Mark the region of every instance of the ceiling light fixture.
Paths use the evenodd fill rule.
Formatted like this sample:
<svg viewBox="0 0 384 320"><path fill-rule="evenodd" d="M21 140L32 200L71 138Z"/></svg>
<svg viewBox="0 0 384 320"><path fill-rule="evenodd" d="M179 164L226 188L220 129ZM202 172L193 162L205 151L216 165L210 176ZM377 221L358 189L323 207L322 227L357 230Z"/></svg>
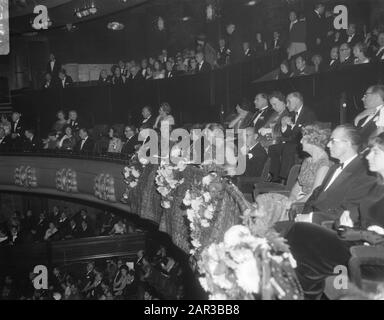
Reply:
<svg viewBox="0 0 384 320"><path fill-rule="evenodd" d="M74 15L78 17L76 18L83 18L91 15L95 15L98 11L97 7L94 2L95 1L88 1L84 0L84 3L82 7L75 8L74 11Z"/></svg>
<svg viewBox="0 0 384 320"><path fill-rule="evenodd" d="M255 0L250 0L252 1L248 1L246 4L246 6L253 6L257 4L257 1Z"/></svg>
<svg viewBox="0 0 384 320"><path fill-rule="evenodd" d="M121 23L117 22L110 22L109 24L108 22L107 28L113 31L119 31L123 29L124 27L125 26Z"/></svg>

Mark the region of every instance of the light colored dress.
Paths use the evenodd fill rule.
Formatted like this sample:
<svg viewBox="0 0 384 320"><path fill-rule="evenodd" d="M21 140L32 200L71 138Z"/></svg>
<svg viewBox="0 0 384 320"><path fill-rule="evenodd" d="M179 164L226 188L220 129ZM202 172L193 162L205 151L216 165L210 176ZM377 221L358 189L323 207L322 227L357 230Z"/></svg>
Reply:
<svg viewBox="0 0 384 320"><path fill-rule="evenodd" d="M256 197L256 204L260 207L262 212L266 212L263 218L268 225L272 227L276 222L288 220L288 214L291 204L291 202L287 196L275 193L268 193L264 194L261 194ZM303 161L297 181L301 188L301 191L296 202L300 202L300 200L311 193L313 188L318 170L324 166L328 167L332 166L327 156L325 156L314 162L311 158L307 158Z"/></svg>
<svg viewBox="0 0 384 320"><path fill-rule="evenodd" d="M108 150L109 153L120 153L122 148L122 143L121 139L115 137L111 139L109 143Z"/></svg>

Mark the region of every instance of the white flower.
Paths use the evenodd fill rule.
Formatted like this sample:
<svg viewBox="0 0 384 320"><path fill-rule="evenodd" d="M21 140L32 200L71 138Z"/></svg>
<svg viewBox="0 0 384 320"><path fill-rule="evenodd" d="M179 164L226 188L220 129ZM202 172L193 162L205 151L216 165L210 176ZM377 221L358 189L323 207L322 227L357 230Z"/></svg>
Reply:
<svg viewBox="0 0 384 320"><path fill-rule="evenodd" d="M193 221L193 220L195 216L195 211L192 209L187 209L187 212L186 210L188 220Z"/></svg>
<svg viewBox="0 0 384 320"><path fill-rule="evenodd" d="M227 296L225 294L221 293L217 293L209 296L209 300L227 300Z"/></svg>
<svg viewBox="0 0 384 320"><path fill-rule="evenodd" d="M248 153L248 155L247 153L248 159L252 159L253 158L253 154L252 153Z"/></svg>
<svg viewBox="0 0 384 320"><path fill-rule="evenodd" d="M204 218L210 220L213 218L213 212L209 211L210 210L205 210L204 213Z"/></svg>
<svg viewBox="0 0 384 320"><path fill-rule="evenodd" d="M234 261L238 264L244 263L246 261L254 259L254 255L252 251L248 249L242 248L238 249L231 250L229 251L231 256Z"/></svg>
<svg viewBox="0 0 384 320"><path fill-rule="evenodd" d="M199 280L200 284L205 291L209 291L208 283L206 278L204 277L200 277Z"/></svg>
<svg viewBox="0 0 384 320"><path fill-rule="evenodd" d="M203 202L201 198L202 197L197 197L199 198L192 199L191 202L191 206L194 211L198 211L200 208Z"/></svg>
<svg viewBox="0 0 384 320"><path fill-rule="evenodd" d="M209 204L211 205L208 205L207 210L212 213L214 213L215 209L214 205L213 204Z"/></svg>
<svg viewBox="0 0 384 320"><path fill-rule="evenodd" d="M205 202L209 202L211 200L211 196L210 196L209 192L205 192L204 191L203 196Z"/></svg>
<svg viewBox="0 0 384 320"><path fill-rule="evenodd" d="M129 183L129 186L132 188L136 187L138 183L136 182L138 181L133 181Z"/></svg>
<svg viewBox="0 0 384 320"><path fill-rule="evenodd" d="M250 237L251 235L250 231L247 227L240 225L236 225L232 227L225 233L224 238L224 244L228 247L236 246L237 245L243 242L244 237Z"/></svg>
<svg viewBox="0 0 384 320"><path fill-rule="evenodd" d="M199 248L201 245L201 244L198 239L195 239L191 241L191 243L195 248Z"/></svg>
<svg viewBox="0 0 384 320"><path fill-rule="evenodd" d="M165 187L161 186L162 187L158 187L157 189L162 196L164 197L168 195L169 194L169 190Z"/></svg>
<svg viewBox="0 0 384 320"><path fill-rule="evenodd" d="M260 285L260 277L258 267L255 259L251 259L246 261L239 265L235 272L237 279L238 284L245 292L250 293L258 293Z"/></svg>
<svg viewBox="0 0 384 320"><path fill-rule="evenodd" d="M225 273L218 275L213 275L213 279L216 284L221 288L224 289L229 290L233 288L233 283L227 279Z"/></svg>
<svg viewBox="0 0 384 320"><path fill-rule="evenodd" d="M143 157L139 157L139 162L144 165L146 165L150 162L149 161L148 159Z"/></svg>
<svg viewBox="0 0 384 320"><path fill-rule="evenodd" d="M184 205L189 206L190 206L191 202L191 195L189 190L187 190L185 196L183 200Z"/></svg>
<svg viewBox="0 0 384 320"><path fill-rule="evenodd" d="M167 208L166 209L170 208L170 202L168 201L163 201L162 204L163 208Z"/></svg>
<svg viewBox="0 0 384 320"><path fill-rule="evenodd" d="M207 220L206 219L202 219L201 222L201 226L205 228L208 228L209 226L209 224Z"/></svg>
<svg viewBox="0 0 384 320"><path fill-rule="evenodd" d="M140 173L135 169L132 169L132 174L135 178L139 178L140 177Z"/></svg>
<svg viewBox="0 0 384 320"><path fill-rule="evenodd" d="M210 184L213 180L213 176L210 174L208 175L204 177L203 176L202 183L202 184L206 186Z"/></svg>

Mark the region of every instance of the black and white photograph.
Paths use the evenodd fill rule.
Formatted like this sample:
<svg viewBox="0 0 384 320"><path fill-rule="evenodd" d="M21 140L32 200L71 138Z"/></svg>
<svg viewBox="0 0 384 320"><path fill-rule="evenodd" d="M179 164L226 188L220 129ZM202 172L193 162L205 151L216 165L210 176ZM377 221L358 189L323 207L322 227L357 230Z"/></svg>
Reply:
<svg viewBox="0 0 384 320"><path fill-rule="evenodd" d="M134 300L125 306L147 318L162 316L183 318L192 315L240 316L246 313L245 300L384 300L384 0L0 0L0 300Z"/></svg>

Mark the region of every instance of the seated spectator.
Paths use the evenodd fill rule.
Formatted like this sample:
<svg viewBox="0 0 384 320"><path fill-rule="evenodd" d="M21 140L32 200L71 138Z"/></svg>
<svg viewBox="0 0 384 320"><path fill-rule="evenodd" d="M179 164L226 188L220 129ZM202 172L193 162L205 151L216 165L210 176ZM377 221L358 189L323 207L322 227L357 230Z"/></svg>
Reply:
<svg viewBox="0 0 384 320"><path fill-rule="evenodd" d="M147 80L152 80L153 78L153 68L150 66L149 65L146 69L146 71L144 79Z"/></svg>
<svg viewBox="0 0 384 320"><path fill-rule="evenodd" d="M267 45L265 41L262 38L262 34L258 32L259 33L256 33L255 43L253 47L254 47L254 52L256 55L260 55L264 53L267 49ZM250 56L253 54L249 55ZM250 48L250 45L249 46Z"/></svg>
<svg viewBox="0 0 384 320"><path fill-rule="evenodd" d="M78 115L76 110L70 110L68 114L68 118L67 123L72 129L72 133L75 135L77 135L78 131L79 131L80 127L78 119Z"/></svg>
<svg viewBox="0 0 384 320"><path fill-rule="evenodd" d="M93 237L94 235L94 233L92 229L87 222L88 221L83 220L82 222L81 220L81 225L79 229L78 234L80 238L84 238Z"/></svg>
<svg viewBox="0 0 384 320"><path fill-rule="evenodd" d="M112 72L111 84L114 85L121 85L125 84L126 79L124 75L121 74L121 69L117 66L113 66L111 70Z"/></svg>
<svg viewBox="0 0 384 320"><path fill-rule="evenodd" d="M125 266L120 267L120 272L119 277L117 274L116 277L113 283L113 291L115 296L119 296L123 295L126 288L133 282L134 278L129 272L128 268Z"/></svg>
<svg viewBox="0 0 384 320"><path fill-rule="evenodd" d="M57 147L61 150L70 151L74 150L74 149L76 145L76 139L74 135L72 134L72 130L73 130L71 126L68 126L64 128L64 133L65 133L58 141Z"/></svg>
<svg viewBox="0 0 384 320"><path fill-rule="evenodd" d="M61 239L62 238L64 238L70 233L71 229L70 223L69 219L65 210L61 212L60 218L57 224L57 227L59 231Z"/></svg>
<svg viewBox="0 0 384 320"><path fill-rule="evenodd" d="M329 71L336 70L339 66L340 62L339 55L339 47L337 46L334 47L333 46L330 52L330 58L328 61L326 69Z"/></svg>
<svg viewBox="0 0 384 320"><path fill-rule="evenodd" d="M10 241L6 231L5 228L0 226L0 248L9 244L9 240Z"/></svg>
<svg viewBox="0 0 384 320"><path fill-rule="evenodd" d="M377 40L378 48L374 55L374 60L378 62L383 61L384 59L384 32L380 32L377 37Z"/></svg>
<svg viewBox="0 0 384 320"><path fill-rule="evenodd" d="M276 31L274 31L273 34L273 38L269 45L269 50L278 50L282 47L282 43L280 37L280 33Z"/></svg>
<svg viewBox="0 0 384 320"><path fill-rule="evenodd" d="M169 104L165 102L160 105L159 112L159 114L157 118L153 127L155 129L162 131L163 128L169 130L170 132L175 124L175 120L171 114L171 108Z"/></svg>
<svg viewBox="0 0 384 320"><path fill-rule="evenodd" d="M250 43L248 42L243 42L243 52L245 60L247 58L248 58L252 57L253 53L252 48L251 50Z"/></svg>
<svg viewBox="0 0 384 320"><path fill-rule="evenodd" d="M3 128L5 133L5 135L9 135L11 132L11 123L6 115L7 114L1 114L0 119L0 128Z"/></svg>
<svg viewBox="0 0 384 320"><path fill-rule="evenodd" d="M244 129L251 125L252 120L253 116L253 111L254 109L250 101L246 99L243 99L242 102L236 105L236 110L237 116L228 124L228 128L233 129L236 131L240 129Z"/></svg>
<svg viewBox="0 0 384 320"><path fill-rule="evenodd" d="M127 230L126 226L123 221L122 219L119 219L117 223L115 223L112 229L109 234L112 235L122 235L127 234Z"/></svg>
<svg viewBox="0 0 384 320"><path fill-rule="evenodd" d="M351 47L346 43L342 43L339 49L339 55L340 67L348 66L353 64L354 63L354 59L351 53Z"/></svg>
<svg viewBox="0 0 384 320"><path fill-rule="evenodd" d="M64 89L72 86L73 85L73 81L71 77L70 76L66 74L66 70L65 69L61 69L63 70L60 70L58 75L59 79L59 83L60 87Z"/></svg>
<svg viewBox="0 0 384 320"><path fill-rule="evenodd" d="M291 74L288 61L284 60L280 65L280 67L278 73L276 77L276 80L286 79L290 77Z"/></svg>
<svg viewBox="0 0 384 320"><path fill-rule="evenodd" d="M156 80L159 79L164 79L165 77L165 71L163 67L161 62L158 60L157 59L154 63L153 69L152 78Z"/></svg>
<svg viewBox="0 0 384 320"><path fill-rule="evenodd" d="M35 152L39 150L40 148L40 144L37 138L33 129L26 129L24 134L25 136L25 138L23 142L23 146L22 148L23 152Z"/></svg>
<svg viewBox="0 0 384 320"><path fill-rule="evenodd" d="M11 142L9 136L7 136L3 127L0 127L0 153L6 152L10 151L11 147Z"/></svg>
<svg viewBox="0 0 384 320"><path fill-rule="evenodd" d="M43 149L48 150L54 150L58 148L58 142L59 144L58 137L58 136L56 132L53 131L48 134L48 138L43 140Z"/></svg>
<svg viewBox="0 0 384 320"><path fill-rule="evenodd" d="M140 125L140 127L139 131L144 130L142 129L147 129L151 128L152 129L156 120L154 116L152 114L152 108L149 106L144 106L142 109L142 113L143 119Z"/></svg>
<svg viewBox="0 0 384 320"><path fill-rule="evenodd" d="M101 221L100 235L105 235L109 234L109 233L117 221L117 219L116 215L112 212L107 212L106 210L103 215Z"/></svg>
<svg viewBox="0 0 384 320"><path fill-rule="evenodd" d="M141 144L140 143L137 138L137 131L136 127L132 125L127 125L124 130L124 134L126 139L122 146L121 153L122 154L129 157L133 155L136 151L137 146Z"/></svg>
<svg viewBox="0 0 384 320"><path fill-rule="evenodd" d="M313 74L314 71L312 67L307 66L305 58L302 56L298 56L295 60L295 64L296 68L292 74L291 73L291 77L303 76Z"/></svg>
<svg viewBox="0 0 384 320"><path fill-rule="evenodd" d="M57 119L58 119L55 123L52 128L52 130L59 134L63 133L63 131L64 127L68 124L68 120L66 119L65 118L65 114L63 110L59 110L56 115Z"/></svg>
<svg viewBox="0 0 384 320"><path fill-rule="evenodd" d="M108 152L111 153L120 153L121 151L122 146L122 142L116 129L112 127L109 130L108 134L110 141L109 139Z"/></svg>
<svg viewBox="0 0 384 320"><path fill-rule="evenodd" d="M74 150L79 153L92 153L94 150L94 143L93 139L89 137L88 132L89 131L85 128L81 128L79 131L79 136L81 140L77 142L76 146L75 146Z"/></svg>
<svg viewBox="0 0 384 320"><path fill-rule="evenodd" d="M174 67L171 61L169 59L166 63L165 78L172 78L176 76L176 72L174 71Z"/></svg>
<svg viewBox="0 0 384 320"><path fill-rule="evenodd" d="M90 287L93 282L94 281L96 272L95 267L95 263L92 261L91 261L87 263L86 268L86 272L84 276L83 276L81 280L82 286L82 292L85 292L88 287Z"/></svg>
<svg viewBox="0 0 384 320"><path fill-rule="evenodd" d="M350 23L347 30L344 38L344 42L345 42L352 48L358 43L363 41L363 39L356 31L356 24L354 23Z"/></svg>
<svg viewBox="0 0 384 320"><path fill-rule="evenodd" d="M98 83L99 86L105 86L111 84L111 79L108 75L107 70L103 69L102 69L99 76Z"/></svg>
<svg viewBox="0 0 384 320"><path fill-rule="evenodd" d="M44 83L42 87L44 89L49 89L54 87L55 86L55 82L54 81L52 78L51 72L50 74L49 72L45 74L44 79Z"/></svg>
<svg viewBox="0 0 384 320"><path fill-rule="evenodd" d="M322 55L317 54L313 56L312 59L311 59L314 66L314 72L317 73L322 72L323 70L323 60L321 56Z"/></svg>
<svg viewBox="0 0 384 320"><path fill-rule="evenodd" d="M95 300L99 300L99 299L103 294L102 284L103 282L103 275L101 272L95 271L95 274L94 281L83 290L84 293L88 299Z"/></svg>
<svg viewBox="0 0 384 320"><path fill-rule="evenodd" d="M293 255L297 263L296 273L303 289L304 293L306 299L320 299L323 294L325 286L325 278L334 273L334 268L339 265L348 266L351 256L350 247L367 241L362 238L356 238L355 241L348 241L344 237L340 237L334 230L311 224L305 223L295 223L286 236ZM358 220L351 218L351 212L344 211L339 218L335 227L342 226L357 228L363 232L369 230L374 235L382 234L384 224L382 214L384 208L383 201L384 153L384 135L382 134L370 142L370 152L367 157L370 170L378 175L377 182L368 195L367 190L363 189L365 196L361 195L359 215ZM374 268L367 269L370 279L377 279L377 275L382 270ZM343 207L344 210L348 210L348 207ZM347 186L346 181L342 186ZM316 251L315 255L312 254Z"/></svg>
<svg viewBox="0 0 384 320"><path fill-rule="evenodd" d="M54 222L50 222L49 225L49 226L45 233L44 239L45 241L52 240L58 234L58 230Z"/></svg>
<svg viewBox="0 0 384 320"><path fill-rule="evenodd" d="M195 74L196 72L197 66L197 62L195 58L194 57L189 60L188 74Z"/></svg>
<svg viewBox="0 0 384 320"><path fill-rule="evenodd" d="M41 212L39 215L39 218L32 232L34 235L35 242L36 241L40 241L44 240L45 234L49 225L48 219L47 218L45 212Z"/></svg>
<svg viewBox="0 0 384 320"><path fill-rule="evenodd" d="M118 271L117 264L112 259L108 259L106 262L107 264L105 272L106 280L110 283L108 284L113 284L113 282Z"/></svg>
<svg viewBox="0 0 384 320"><path fill-rule="evenodd" d="M75 239L79 237L79 229L77 223L74 219L71 219L69 223L69 226L67 234L64 237L67 239Z"/></svg>
<svg viewBox="0 0 384 320"><path fill-rule="evenodd" d="M369 58L367 58L367 45L361 42L357 42L353 48L353 53L355 57L354 64L365 64L370 62Z"/></svg>
<svg viewBox="0 0 384 320"><path fill-rule="evenodd" d="M200 52L199 51L196 55L196 60L197 64L195 73L202 73L211 71L211 66L207 61L206 63L204 53Z"/></svg>
<svg viewBox="0 0 384 320"><path fill-rule="evenodd" d="M352 125L339 125L332 133L330 141L328 145L331 157L335 159L339 160L340 165L335 165L330 169L321 186L315 189L305 204L303 214L296 217L296 221L301 222L310 222L319 224L323 221L327 220L334 221L339 219L344 210L349 210L356 213L360 203L368 194L375 181L374 177L369 176L364 161L360 158L358 153L361 143L361 138L357 130Z"/></svg>
<svg viewBox="0 0 384 320"><path fill-rule="evenodd" d="M216 66L221 67L229 63L230 51L228 47L224 38L220 38L219 41L219 48L217 54Z"/></svg>

